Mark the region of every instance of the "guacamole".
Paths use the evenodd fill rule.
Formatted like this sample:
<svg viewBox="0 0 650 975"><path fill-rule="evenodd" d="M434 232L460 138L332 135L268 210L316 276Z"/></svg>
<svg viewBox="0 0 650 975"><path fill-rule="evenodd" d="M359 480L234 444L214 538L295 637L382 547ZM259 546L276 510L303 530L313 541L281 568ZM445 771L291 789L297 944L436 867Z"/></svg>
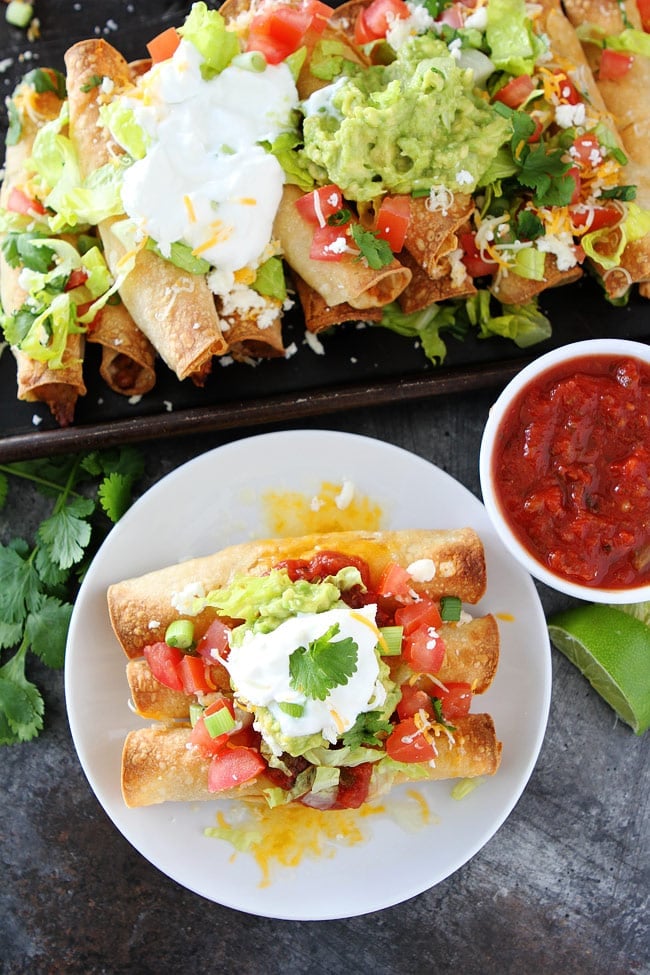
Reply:
<svg viewBox="0 0 650 975"><path fill-rule="evenodd" d="M499 148L510 137L510 126L473 87L473 72L461 69L444 42L427 33L405 43L391 64L372 66L334 83L327 92L321 91L305 103L304 155L316 180L337 183L349 200L366 201L385 193L405 194L442 185L454 192L472 193Z"/></svg>

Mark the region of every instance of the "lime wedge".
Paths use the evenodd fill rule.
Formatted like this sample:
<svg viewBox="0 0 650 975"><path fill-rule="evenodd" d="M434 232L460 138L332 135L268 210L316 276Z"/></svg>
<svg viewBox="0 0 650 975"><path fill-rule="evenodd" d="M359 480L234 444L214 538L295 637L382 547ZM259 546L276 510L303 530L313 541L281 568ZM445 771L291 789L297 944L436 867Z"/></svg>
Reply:
<svg viewBox="0 0 650 975"><path fill-rule="evenodd" d="M549 636L555 647L572 662L600 695L639 736L650 726L650 627L625 611L606 605L585 604L554 615L548 619Z"/></svg>

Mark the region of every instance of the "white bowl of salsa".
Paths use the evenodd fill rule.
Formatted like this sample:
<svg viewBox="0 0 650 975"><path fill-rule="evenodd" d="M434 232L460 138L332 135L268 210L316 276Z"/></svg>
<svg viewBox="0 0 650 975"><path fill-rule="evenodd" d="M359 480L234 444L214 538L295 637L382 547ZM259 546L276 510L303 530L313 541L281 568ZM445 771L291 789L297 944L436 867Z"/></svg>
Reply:
<svg viewBox="0 0 650 975"><path fill-rule="evenodd" d="M624 603L650 600L650 344L618 339L597 339L568 344L539 357L511 380L492 407L483 435L480 454L480 477L484 503L492 522L503 543L530 574L553 589L590 602Z"/></svg>

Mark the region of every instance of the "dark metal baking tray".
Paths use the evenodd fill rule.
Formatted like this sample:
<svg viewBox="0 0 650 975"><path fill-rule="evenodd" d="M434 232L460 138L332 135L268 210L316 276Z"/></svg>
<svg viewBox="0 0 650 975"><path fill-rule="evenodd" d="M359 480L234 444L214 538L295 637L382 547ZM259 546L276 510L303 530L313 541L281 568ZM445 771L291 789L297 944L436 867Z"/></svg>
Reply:
<svg viewBox="0 0 650 975"><path fill-rule="evenodd" d="M542 295L541 305L554 326L551 340L524 351L505 339L471 336L463 342L448 337L448 356L441 367L429 363L416 343L377 327L348 324L320 337L321 351L306 343L299 314L288 314L284 344L296 343L296 353L288 358L224 366L217 360L206 386L199 390L188 381L181 383L160 363L156 389L134 403L110 391L98 376L99 350L89 346L84 365L88 394L78 402L74 426L60 430L43 405L17 402L15 364L9 349L0 358L0 462L123 443L294 420L367 406L453 394L502 385L532 358L557 345L588 338L616 336L650 341L650 305L636 296L625 309L608 305L595 281L586 280ZM0 60L11 62L0 75L0 90L8 96L24 71L37 64L63 69L63 54L68 46L81 38L100 35L116 45L129 59L146 55L145 41L169 24L179 24L191 5L143 0L139 3L53 0L35 5L41 20L41 39L30 43L23 32L8 28L1 13ZM6 129L6 112L1 121Z"/></svg>

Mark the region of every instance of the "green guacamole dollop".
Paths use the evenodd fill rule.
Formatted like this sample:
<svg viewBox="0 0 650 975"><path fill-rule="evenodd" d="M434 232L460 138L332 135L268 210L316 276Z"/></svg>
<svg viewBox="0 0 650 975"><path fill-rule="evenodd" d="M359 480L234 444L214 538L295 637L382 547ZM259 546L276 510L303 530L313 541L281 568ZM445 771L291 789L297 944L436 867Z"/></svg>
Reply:
<svg viewBox="0 0 650 975"><path fill-rule="evenodd" d="M350 200L367 201L385 193L405 194L443 185L453 192L473 192L499 148L510 136L510 123L497 113L473 86L473 72L460 68L444 42L429 33L408 40L391 64L372 66L331 85L328 98L320 91L317 99L307 103L304 124L304 154L315 178L336 183Z"/></svg>

